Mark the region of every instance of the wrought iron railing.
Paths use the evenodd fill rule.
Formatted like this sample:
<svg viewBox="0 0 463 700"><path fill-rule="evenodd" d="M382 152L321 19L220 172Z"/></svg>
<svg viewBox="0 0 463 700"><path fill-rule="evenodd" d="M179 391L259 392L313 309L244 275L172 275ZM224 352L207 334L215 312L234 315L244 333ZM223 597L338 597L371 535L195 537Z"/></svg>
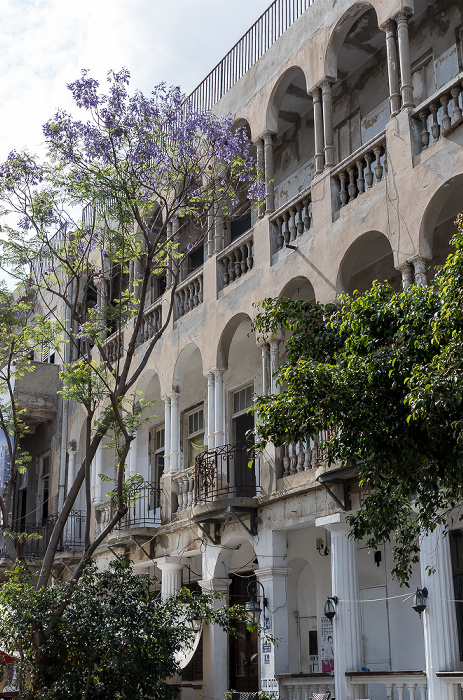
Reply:
<svg viewBox="0 0 463 700"><path fill-rule="evenodd" d="M275 0L226 55L186 99L192 106L200 111L209 111L267 51L300 16L313 4L314 0Z"/></svg>
<svg viewBox="0 0 463 700"><path fill-rule="evenodd" d="M16 536L14 540L15 547L20 555L29 558L42 558L46 551L59 514L52 514L42 521L38 523L23 522L22 520L17 520L12 523L12 529ZM86 515L84 511L71 511L58 545L58 551L75 550L83 549L84 545ZM9 553L4 542L0 549L0 557L7 557Z"/></svg>
<svg viewBox="0 0 463 700"><path fill-rule="evenodd" d="M209 450L196 457L195 464L194 503L202 503L212 501L221 498L246 497L254 497L257 493L254 454L246 442L226 445Z"/></svg>
<svg viewBox="0 0 463 700"><path fill-rule="evenodd" d="M139 527L149 527L160 525L160 492L159 485L153 482L144 482L138 487L132 488L128 495L128 510L126 514L118 523L115 528L117 530ZM116 510L116 505L110 501L107 508L100 506L100 517L99 530L103 529L115 514Z"/></svg>

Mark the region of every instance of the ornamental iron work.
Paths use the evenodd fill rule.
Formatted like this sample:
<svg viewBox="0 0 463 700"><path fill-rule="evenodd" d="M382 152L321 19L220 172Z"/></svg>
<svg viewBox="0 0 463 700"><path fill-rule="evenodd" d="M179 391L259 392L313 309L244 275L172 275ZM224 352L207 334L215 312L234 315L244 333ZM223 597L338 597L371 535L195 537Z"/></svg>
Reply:
<svg viewBox="0 0 463 700"><path fill-rule="evenodd" d="M209 502L221 498L246 497L255 497L257 492L254 454L249 444L243 442L221 446L204 452L196 457L195 463L194 492L194 503L200 503Z"/></svg>

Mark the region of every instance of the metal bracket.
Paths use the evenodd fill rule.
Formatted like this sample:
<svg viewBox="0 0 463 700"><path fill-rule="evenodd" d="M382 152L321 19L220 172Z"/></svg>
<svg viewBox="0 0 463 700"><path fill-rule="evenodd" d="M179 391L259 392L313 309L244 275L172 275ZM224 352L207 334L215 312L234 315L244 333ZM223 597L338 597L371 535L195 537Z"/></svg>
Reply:
<svg viewBox="0 0 463 700"><path fill-rule="evenodd" d="M204 534L210 541L213 545L218 546L220 545L220 541L212 537L209 533L203 526L200 522L196 521L195 523L201 530Z"/></svg>
<svg viewBox="0 0 463 700"><path fill-rule="evenodd" d="M321 484L327 492L342 510L345 512L350 511L349 502L348 488L346 484L343 484L344 503L332 492L325 482L320 481Z"/></svg>
<svg viewBox="0 0 463 700"><path fill-rule="evenodd" d="M251 528L249 528L237 514L232 508L229 511L231 515L235 518L238 523L242 525L245 529L251 536L257 536L257 531L255 519L255 514L250 510L250 522Z"/></svg>

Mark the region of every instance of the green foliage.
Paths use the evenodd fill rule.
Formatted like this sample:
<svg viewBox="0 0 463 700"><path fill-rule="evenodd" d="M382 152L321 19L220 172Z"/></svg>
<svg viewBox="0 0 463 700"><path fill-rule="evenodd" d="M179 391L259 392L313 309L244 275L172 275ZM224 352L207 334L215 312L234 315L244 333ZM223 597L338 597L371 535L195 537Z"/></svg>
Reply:
<svg viewBox="0 0 463 700"><path fill-rule="evenodd" d="M0 636L3 648L20 655L21 699L64 700L87 697L93 700L119 700L137 698L166 699L175 695L175 687L166 682L180 670L175 655L194 639L190 620L201 616L206 623L218 624L233 634L235 618L243 619L245 614L241 607L214 609L213 604L217 594L193 594L185 588L163 603L150 591L154 581L147 576L134 575L129 561L122 559L113 562L107 570L98 573L94 564L89 564L77 585L58 583L52 588L35 588L31 580L31 572L22 564L7 574L7 581L0 590ZM39 648L35 642L49 625L53 628L50 636ZM72 599L60 618L56 611L72 592Z"/></svg>
<svg viewBox="0 0 463 700"><path fill-rule="evenodd" d="M373 549L392 539L395 562L393 573L403 585L408 583L413 565L419 561L419 537L440 523L447 527L457 518L454 509L463 499L463 221L461 214L458 219L458 231L453 241L456 249L428 287L414 285L396 294L388 284L374 283L369 292L339 297L338 305L323 305L285 299L266 299L256 322L256 330L265 336L285 329L291 333L286 347L288 360L279 368L277 375L283 390L279 396L258 396L256 406L260 447L271 441L277 445L312 438L327 429L329 436L322 445L329 465L341 467L358 465L362 499L361 506L351 520L353 535Z"/></svg>

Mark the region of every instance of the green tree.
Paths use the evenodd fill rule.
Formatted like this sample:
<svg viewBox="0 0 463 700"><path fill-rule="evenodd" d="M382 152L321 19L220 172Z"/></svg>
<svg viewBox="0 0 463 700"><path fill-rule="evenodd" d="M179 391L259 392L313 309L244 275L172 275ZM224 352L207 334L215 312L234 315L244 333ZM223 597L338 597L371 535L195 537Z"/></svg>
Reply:
<svg viewBox="0 0 463 700"><path fill-rule="evenodd" d="M408 583L413 565L419 561L419 535L433 530L439 522L446 529L462 517L458 511L463 499L463 219L460 214L454 240L455 249L427 287L413 285L396 294L388 284L374 283L371 289L363 294L343 295L333 304L324 305L285 299L266 299L256 322L256 331L267 336L283 328L290 333L286 346L287 360L276 372L283 391L278 395L257 397L256 406L259 446L271 441L277 446L310 439L327 430L330 436L320 445L330 466L346 467L357 466L362 496L360 508L351 518L352 534L372 548L392 540L395 563L393 573L403 585Z"/></svg>
<svg viewBox="0 0 463 700"><path fill-rule="evenodd" d="M178 661L179 653L194 641L191 619L202 619L204 624L218 624L231 633L235 633L234 619L244 619L246 613L241 606L216 608L214 601L218 594L192 594L186 587L163 603L151 591L154 581L147 576L135 575L127 559L114 560L106 571L98 572L94 563L89 563L73 592L72 600L58 620L57 611L68 598L69 583L59 583L52 587L37 589L31 582L31 573L25 565L20 563L7 576L7 581L0 589L0 635L2 647L19 656L18 669L21 689L19 698L39 700L120 700L136 698L167 699L175 696L177 688L168 681L181 670ZM50 627L51 634L47 635L46 643L39 647L32 641L37 632L37 623L42 627Z"/></svg>

